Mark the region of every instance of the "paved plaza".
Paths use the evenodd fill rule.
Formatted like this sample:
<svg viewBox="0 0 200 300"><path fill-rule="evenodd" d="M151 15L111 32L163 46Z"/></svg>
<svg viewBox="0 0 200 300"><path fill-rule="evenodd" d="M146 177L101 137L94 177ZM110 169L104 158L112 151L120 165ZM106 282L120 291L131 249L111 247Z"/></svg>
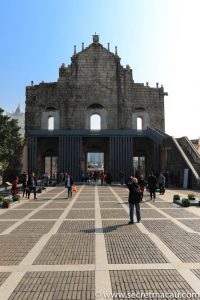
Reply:
<svg viewBox="0 0 200 300"><path fill-rule="evenodd" d="M67 199L67 194L64 187L53 187L38 195L38 199L23 199L9 209L0 209L0 300L46 299L51 300L77 299L81 300L100 299L185 299L200 297L200 207L181 208L172 202L173 196L177 191L169 190L162 196L157 195L156 202L150 201L149 194L145 192L144 200L141 204L141 224L126 225L129 221L128 196L128 190L120 186L83 186L78 186L78 191L74 193L72 198ZM178 191L180 195L188 194L187 190Z"/></svg>

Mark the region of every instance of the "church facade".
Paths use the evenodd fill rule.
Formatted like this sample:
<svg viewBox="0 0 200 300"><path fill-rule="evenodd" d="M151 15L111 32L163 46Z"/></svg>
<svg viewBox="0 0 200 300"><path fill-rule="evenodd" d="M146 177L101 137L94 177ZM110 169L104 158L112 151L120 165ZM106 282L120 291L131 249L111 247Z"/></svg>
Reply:
<svg viewBox="0 0 200 300"><path fill-rule="evenodd" d="M126 176L142 173L147 176L150 171L159 172L171 168L168 154L170 147L167 142L168 137L165 132L164 98L167 94L162 86L151 87L147 84L136 83L133 78L132 70L129 66L123 67L120 62L116 46L115 53L110 52L109 45L105 48L99 41L99 36L94 34L92 43L86 48L82 42L82 48L79 53L74 46L74 53L71 58L71 65L60 65L58 82L34 84L26 87L25 137L27 142L28 164L28 171L33 170L40 174L47 170L51 177L53 172L60 173L70 171L76 180L79 180L80 172L87 172L88 162L88 153L102 153L104 170L111 172L114 181L118 181L120 171L124 172Z"/></svg>

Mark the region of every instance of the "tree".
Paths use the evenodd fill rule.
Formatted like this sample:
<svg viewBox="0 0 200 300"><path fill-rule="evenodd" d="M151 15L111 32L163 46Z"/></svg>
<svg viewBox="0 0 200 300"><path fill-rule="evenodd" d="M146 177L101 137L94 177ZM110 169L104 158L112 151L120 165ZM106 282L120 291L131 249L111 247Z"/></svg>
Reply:
<svg viewBox="0 0 200 300"><path fill-rule="evenodd" d="M22 149L22 142L21 137L19 132L20 126L19 128L17 120L11 118L5 115L3 115L4 110L0 108L0 173L4 175L3 176L4 181L7 180L12 180L13 177L19 175L21 168L20 158Z"/></svg>

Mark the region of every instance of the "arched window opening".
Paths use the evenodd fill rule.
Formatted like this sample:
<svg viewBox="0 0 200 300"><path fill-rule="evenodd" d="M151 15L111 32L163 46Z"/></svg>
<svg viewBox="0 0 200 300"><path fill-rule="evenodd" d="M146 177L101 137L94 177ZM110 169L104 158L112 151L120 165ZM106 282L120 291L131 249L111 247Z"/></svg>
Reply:
<svg viewBox="0 0 200 300"><path fill-rule="evenodd" d="M54 118L55 117L52 116L48 117L48 130L54 130Z"/></svg>
<svg viewBox="0 0 200 300"><path fill-rule="evenodd" d="M90 129L93 130L100 130L101 128L101 118L98 114L94 114L90 116Z"/></svg>
<svg viewBox="0 0 200 300"><path fill-rule="evenodd" d="M142 123L142 118L141 117L137 117L137 130L142 130L143 125L142 127L143 124Z"/></svg>

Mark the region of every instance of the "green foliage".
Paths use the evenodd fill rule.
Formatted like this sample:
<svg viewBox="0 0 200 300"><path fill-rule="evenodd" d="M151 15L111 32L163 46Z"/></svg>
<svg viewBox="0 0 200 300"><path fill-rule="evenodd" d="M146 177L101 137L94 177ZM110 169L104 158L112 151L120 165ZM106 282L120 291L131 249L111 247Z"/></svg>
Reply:
<svg viewBox="0 0 200 300"><path fill-rule="evenodd" d="M4 181L8 180L12 180L14 176L16 176L20 170L20 156L22 149L22 142L19 131L20 127L18 125L17 120L11 118L3 114L4 111L0 108L0 142L1 140L0 147L0 174L1 174L5 175L3 177ZM12 174L12 177L10 177L10 174Z"/></svg>
<svg viewBox="0 0 200 300"><path fill-rule="evenodd" d="M182 205L186 207L190 206L190 202L188 198L182 198Z"/></svg>
<svg viewBox="0 0 200 300"><path fill-rule="evenodd" d="M15 194L14 196L13 194L12 200L14 201L18 201L20 199L20 195L19 194Z"/></svg>
<svg viewBox="0 0 200 300"><path fill-rule="evenodd" d="M176 200L180 200L180 195L176 194L173 196L173 201Z"/></svg>
<svg viewBox="0 0 200 300"><path fill-rule="evenodd" d="M195 194L191 193L192 194L188 194L188 199L191 200L195 200Z"/></svg>

